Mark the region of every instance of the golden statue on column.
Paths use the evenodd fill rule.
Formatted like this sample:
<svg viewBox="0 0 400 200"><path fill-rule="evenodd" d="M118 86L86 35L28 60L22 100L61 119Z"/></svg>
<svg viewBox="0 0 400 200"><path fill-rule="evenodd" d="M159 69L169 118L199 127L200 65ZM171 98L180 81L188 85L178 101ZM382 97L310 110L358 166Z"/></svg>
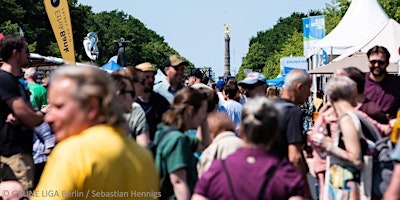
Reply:
<svg viewBox="0 0 400 200"><path fill-rule="evenodd" d="M224 24L225 30L225 34L229 35L227 34L231 33L229 31L230 25L226 24Z"/></svg>

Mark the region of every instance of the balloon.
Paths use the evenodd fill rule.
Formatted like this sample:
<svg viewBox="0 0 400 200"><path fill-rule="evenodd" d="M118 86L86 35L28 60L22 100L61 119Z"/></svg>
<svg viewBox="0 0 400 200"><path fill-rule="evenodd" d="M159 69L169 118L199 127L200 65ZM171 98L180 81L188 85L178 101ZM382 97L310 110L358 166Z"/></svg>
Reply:
<svg viewBox="0 0 400 200"><path fill-rule="evenodd" d="M98 41L98 37L96 33L94 32L89 32L85 38L84 37L83 44L84 48L87 55L90 59L95 60L97 59L99 55L99 51L97 45Z"/></svg>

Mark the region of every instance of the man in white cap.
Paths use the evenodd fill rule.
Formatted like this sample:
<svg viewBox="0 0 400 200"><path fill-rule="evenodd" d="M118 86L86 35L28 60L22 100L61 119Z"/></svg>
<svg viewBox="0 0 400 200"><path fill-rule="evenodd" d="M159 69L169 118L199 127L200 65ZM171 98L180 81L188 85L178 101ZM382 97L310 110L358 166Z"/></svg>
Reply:
<svg viewBox="0 0 400 200"><path fill-rule="evenodd" d="M266 84L266 80L263 74L262 74L258 72L251 72L250 74L249 72L244 80L238 82L238 85L241 86L247 98L252 98L256 96L265 96L268 85Z"/></svg>

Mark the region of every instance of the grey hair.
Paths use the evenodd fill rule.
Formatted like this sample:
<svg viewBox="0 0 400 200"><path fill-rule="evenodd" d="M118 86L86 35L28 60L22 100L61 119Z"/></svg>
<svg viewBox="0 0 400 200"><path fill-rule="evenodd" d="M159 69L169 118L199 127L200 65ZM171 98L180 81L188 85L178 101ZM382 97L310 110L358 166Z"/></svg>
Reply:
<svg viewBox="0 0 400 200"><path fill-rule="evenodd" d="M24 77L27 78L31 78L35 76L36 74L36 69L33 67L29 67L31 68L26 69L24 73Z"/></svg>
<svg viewBox="0 0 400 200"><path fill-rule="evenodd" d="M297 84L300 83L303 85L307 85L310 81L310 76L306 71L298 69L294 69L296 70L292 70L288 75L287 74L285 80L284 87L286 90L293 91L296 87Z"/></svg>
<svg viewBox="0 0 400 200"><path fill-rule="evenodd" d="M354 99L353 98L356 93L357 95L357 86L355 82L348 77L344 76L336 76L334 77L333 77L327 82L326 91L327 96L334 102L338 101L339 100L353 101Z"/></svg>
<svg viewBox="0 0 400 200"><path fill-rule="evenodd" d="M247 142L261 146L269 148L276 138L278 133L278 111L274 105L273 101L269 100L264 96L256 96L258 97L250 98L243 106L242 117L242 121L241 125L242 127L242 131L245 137Z"/></svg>
<svg viewBox="0 0 400 200"><path fill-rule="evenodd" d="M98 99L100 103L99 108L99 113L97 117L97 121L101 123L107 124L113 126L122 125L124 121L122 109L116 98L114 85L111 81L109 76L103 71L95 66L89 65L85 65L77 67L73 66L69 66L58 68L52 75L50 81L50 85L54 83L55 80L64 78L71 79L75 85L71 93L72 97L76 100L81 108L85 108L86 105L90 99L90 98L94 97Z"/></svg>

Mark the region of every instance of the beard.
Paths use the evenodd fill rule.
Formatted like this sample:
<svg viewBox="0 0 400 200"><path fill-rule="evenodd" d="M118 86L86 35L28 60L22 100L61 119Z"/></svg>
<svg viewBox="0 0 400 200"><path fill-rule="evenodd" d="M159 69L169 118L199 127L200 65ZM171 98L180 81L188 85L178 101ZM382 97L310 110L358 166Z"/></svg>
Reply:
<svg viewBox="0 0 400 200"><path fill-rule="evenodd" d="M383 69L378 67L372 67L371 69L370 67L370 72L375 76L381 76L387 73L386 68Z"/></svg>
<svg viewBox="0 0 400 200"><path fill-rule="evenodd" d="M153 90L153 89L149 87L145 87L147 88L144 88L143 92L147 93L151 93Z"/></svg>

